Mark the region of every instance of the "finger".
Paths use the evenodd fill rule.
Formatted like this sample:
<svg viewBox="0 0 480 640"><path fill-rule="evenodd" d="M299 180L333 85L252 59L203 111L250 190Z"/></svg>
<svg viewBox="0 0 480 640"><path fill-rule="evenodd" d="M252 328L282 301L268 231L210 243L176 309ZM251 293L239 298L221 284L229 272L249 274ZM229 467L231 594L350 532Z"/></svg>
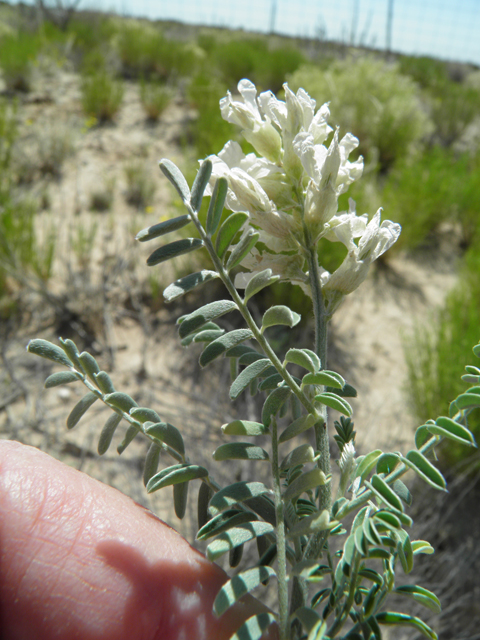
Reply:
<svg viewBox="0 0 480 640"><path fill-rule="evenodd" d="M265 609L251 597L217 620L212 612L212 603L226 576L220 568L209 562L173 530L148 511L117 491L57 461L38 450L14 442L0 441L0 624L5 638L17 639L62 640L134 640L138 639L159 640L226 640L244 619Z"/></svg>

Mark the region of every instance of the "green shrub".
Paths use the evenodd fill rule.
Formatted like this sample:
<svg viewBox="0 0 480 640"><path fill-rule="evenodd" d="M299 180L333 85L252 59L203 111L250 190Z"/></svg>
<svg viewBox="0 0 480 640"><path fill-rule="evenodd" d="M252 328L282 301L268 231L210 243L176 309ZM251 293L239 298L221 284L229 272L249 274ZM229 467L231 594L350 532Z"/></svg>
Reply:
<svg viewBox="0 0 480 640"><path fill-rule="evenodd" d="M8 91L17 91L28 92L31 87L31 75L32 65L38 53L38 39L35 35L28 33L20 32L17 34L8 34L3 36L0 41L0 67L3 73L3 77Z"/></svg>
<svg viewBox="0 0 480 640"><path fill-rule="evenodd" d="M88 75L84 75L81 88L82 92L82 103L83 109L86 115L94 117L100 122L104 122L112 120L119 110L123 97L123 87L121 82L116 80L104 69L100 68L99 70Z"/></svg>
<svg viewBox="0 0 480 640"><path fill-rule="evenodd" d="M461 379L465 362L474 363L471 352L472 344L478 341L480 334L480 245L472 246L465 256L463 265L460 270L458 283L448 296L444 308L439 311L434 321L425 326L419 326L405 347L408 369L408 384L407 391L411 405L417 417L423 422L435 414L449 415L449 399L465 391L465 383ZM448 448L443 449L443 455L452 466L465 456L465 450L459 445L449 441ZM469 428L476 434L477 442L480 437L480 415L478 409L469 417Z"/></svg>
<svg viewBox="0 0 480 640"><path fill-rule="evenodd" d="M218 153L232 137L233 126L222 119L219 108L219 100L225 96L227 89L225 85L210 74L205 71L199 73L192 78L188 88L188 98L191 104L197 111L197 117L191 124L189 134L198 157L202 158L212 153Z"/></svg>
<svg viewBox="0 0 480 640"><path fill-rule="evenodd" d="M480 89L468 85L447 80L432 87L428 100L431 116L435 126L435 133L441 143L445 145L450 145L461 137L468 126L478 116L480 108Z"/></svg>
<svg viewBox="0 0 480 640"><path fill-rule="evenodd" d="M294 91L303 86L318 103L331 102L332 111L337 114L337 123L343 132L350 131L361 140L360 151L366 158L367 163L378 160L381 170L386 171L398 160L408 155L430 133L431 125L421 105L419 90L413 81L400 73L398 67L370 57L361 57L334 61L326 71L314 65L303 66L288 78L289 85Z"/></svg>
<svg viewBox="0 0 480 640"><path fill-rule="evenodd" d="M140 86L140 97L142 105L147 117L151 121L157 121L170 103L172 99L172 93L169 88L163 84L156 82L147 82L142 79Z"/></svg>
<svg viewBox="0 0 480 640"><path fill-rule="evenodd" d="M478 180L478 174L480 167L480 154L474 157L467 154L459 155L443 147L436 146L419 155L413 160L400 162L387 178L383 190L382 199L385 209L393 219L401 224L403 229L398 246L414 249L420 247L431 239L442 224L446 222L457 224L462 236L462 242L465 246L473 242L478 230L478 213L480 209L480 184Z"/></svg>
<svg viewBox="0 0 480 640"><path fill-rule="evenodd" d="M120 29L115 42L117 53L120 59L123 76L130 78L140 78L165 80L174 75L183 75L190 73L195 61L195 51L189 44L167 39L157 28L149 25L145 26L139 23L123 25Z"/></svg>

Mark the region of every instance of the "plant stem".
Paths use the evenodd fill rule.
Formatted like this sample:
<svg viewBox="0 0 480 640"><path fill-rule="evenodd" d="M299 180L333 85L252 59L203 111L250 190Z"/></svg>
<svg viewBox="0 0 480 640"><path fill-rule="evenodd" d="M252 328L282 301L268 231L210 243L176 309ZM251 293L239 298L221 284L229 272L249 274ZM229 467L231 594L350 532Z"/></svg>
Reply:
<svg viewBox="0 0 480 640"><path fill-rule="evenodd" d="M286 545L284 515L284 504L282 499L279 469L278 454L277 423L275 418L272 421L272 469L276 518L277 540L277 562L278 564L277 575L279 606L279 640L288 640L288 594L287 579L286 556Z"/></svg>

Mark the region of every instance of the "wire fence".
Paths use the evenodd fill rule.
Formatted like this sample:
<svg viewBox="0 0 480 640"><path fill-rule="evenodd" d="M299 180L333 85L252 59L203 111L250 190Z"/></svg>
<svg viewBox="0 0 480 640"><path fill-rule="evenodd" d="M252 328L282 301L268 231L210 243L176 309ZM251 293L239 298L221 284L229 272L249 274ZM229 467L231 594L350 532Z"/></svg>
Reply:
<svg viewBox="0 0 480 640"><path fill-rule="evenodd" d="M453 61L470 63L480 66L480 0L337 0L333 2L325 0L176 0L172 2L160 2L156 0L82 0L78 8L111 11L123 15L146 17L153 20L170 20L193 24L271 33L336 42L346 45L360 46L412 55L423 55ZM51 4L71 4L75 0L50 0Z"/></svg>

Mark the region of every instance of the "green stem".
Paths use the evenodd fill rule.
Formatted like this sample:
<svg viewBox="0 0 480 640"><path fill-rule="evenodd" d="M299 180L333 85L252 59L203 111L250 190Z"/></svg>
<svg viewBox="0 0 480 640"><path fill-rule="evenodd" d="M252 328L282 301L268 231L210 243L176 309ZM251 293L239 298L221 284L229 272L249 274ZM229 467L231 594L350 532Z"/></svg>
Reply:
<svg viewBox="0 0 480 640"><path fill-rule="evenodd" d="M288 640L288 594L287 579L286 556L286 545L284 515L284 504L282 498L279 468L278 449L277 426L276 419L272 420L272 470L273 478L277 536L277 575L279 606L279 640Z"/></svg>

